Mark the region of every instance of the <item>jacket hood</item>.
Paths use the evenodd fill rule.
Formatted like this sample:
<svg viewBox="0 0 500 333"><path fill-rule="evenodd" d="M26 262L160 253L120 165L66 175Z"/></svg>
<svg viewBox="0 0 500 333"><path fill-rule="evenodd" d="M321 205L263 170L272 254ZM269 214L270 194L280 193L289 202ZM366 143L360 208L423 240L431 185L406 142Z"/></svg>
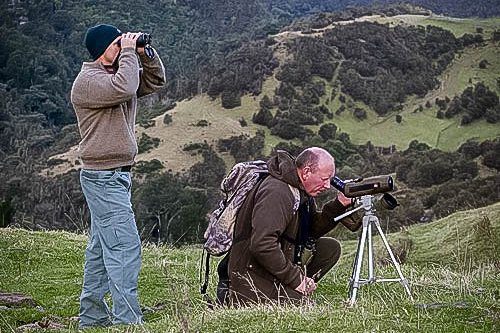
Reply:
<svg viewBox="0 0 500 333"><path fill-rule="evenodd" d="M292 155L287 152L282 150L278 150L276 155L267 161L268 170L271 176L280 180L299 189L303 189L300 179L297 173L297 169L295 165L295 159Z"/></svg>

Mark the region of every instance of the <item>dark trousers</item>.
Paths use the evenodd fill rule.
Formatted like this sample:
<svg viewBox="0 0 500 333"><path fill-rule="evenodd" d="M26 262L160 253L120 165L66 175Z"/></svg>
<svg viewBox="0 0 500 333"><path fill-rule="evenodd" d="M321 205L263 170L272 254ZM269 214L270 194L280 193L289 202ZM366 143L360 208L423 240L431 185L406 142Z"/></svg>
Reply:
<svg viewBox="0 0 500 333"><path fill-rule="evenodd" d="M341 252L341 248L340 244L336 239L329 237L322 237L317 240L314 252L311 257L307 262L305 266L305 270L308 277L313 278L317 282L337 263L340 257Z"/></svg>
<svg viewBox="0 0 500 333"><path fill-rule="evenodd" d="M307 276L314 279L316 283L338 262L341 252L341 248L340 244L336 239L329 237L321 237L316 241L315 250L307 261L304 267ZM230 252L221 260L217 268L219 279L217 289L217 303L220 305L228 305L229 276L228 267Z"/></svg>

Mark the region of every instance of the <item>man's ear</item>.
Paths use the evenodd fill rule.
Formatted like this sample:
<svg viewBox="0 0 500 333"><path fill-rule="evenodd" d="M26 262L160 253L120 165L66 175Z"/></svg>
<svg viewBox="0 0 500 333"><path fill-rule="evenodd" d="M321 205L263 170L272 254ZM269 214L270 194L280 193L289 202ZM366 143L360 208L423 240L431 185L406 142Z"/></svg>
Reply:
<svg viewBox="0 0 500 333"><path fill-rule="evenodd" d="M301 168L302 175L302 179L304 180L306 180L310 177L311 173L311 168L309 166L305 166L302 170Z"/></svg>

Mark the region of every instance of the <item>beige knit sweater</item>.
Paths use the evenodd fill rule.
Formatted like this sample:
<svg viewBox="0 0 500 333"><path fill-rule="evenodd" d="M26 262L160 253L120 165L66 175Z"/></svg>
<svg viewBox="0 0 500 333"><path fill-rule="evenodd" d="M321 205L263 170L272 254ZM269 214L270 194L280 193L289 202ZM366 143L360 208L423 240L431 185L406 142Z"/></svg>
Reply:
<svg viewBox="0 0 500 333"><path fill-rule="evenodd" d="M164 66L155 51L155 58L151 60L146 56L140 56L141 70L139 60L133 48L123 48L119 57L119 68L116 73L110 74L100 62L84 62L81 70L74 82L71 92L71 100L77 117L81 140L79 147L79 155L83 163L83 168L99 170L113 168L133 164L137 151L137 145L134 128L137 108L137 98L151 93L162 87L166 82Z"/></svg>

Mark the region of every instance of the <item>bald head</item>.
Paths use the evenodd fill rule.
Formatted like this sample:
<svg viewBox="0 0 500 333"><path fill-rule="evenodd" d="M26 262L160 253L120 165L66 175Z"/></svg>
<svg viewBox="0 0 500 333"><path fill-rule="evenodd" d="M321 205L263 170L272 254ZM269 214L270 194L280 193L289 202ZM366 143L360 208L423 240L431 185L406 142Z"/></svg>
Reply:
<svg viewBox="0 0 500 333"><path fill-rule="evenodd" d="M301 169L305 167L305 166L309 166L313 172L317 170L320 165L329 164L334 166L334 159L329 152L322 148L316 147L311 147L304 150L297 156L296 161L296 166Z"/></svg>
<svg viewBox="0 0 500 333"><path fill-rule="evenodd" d="M297 171L302 184L307 193L312 196L316 196L320 193L330 188L330 178L335 174L335 166L334 159L329 152L324 149L317 147L312 147L304 150L297 156L296 161Z"/></svg>

